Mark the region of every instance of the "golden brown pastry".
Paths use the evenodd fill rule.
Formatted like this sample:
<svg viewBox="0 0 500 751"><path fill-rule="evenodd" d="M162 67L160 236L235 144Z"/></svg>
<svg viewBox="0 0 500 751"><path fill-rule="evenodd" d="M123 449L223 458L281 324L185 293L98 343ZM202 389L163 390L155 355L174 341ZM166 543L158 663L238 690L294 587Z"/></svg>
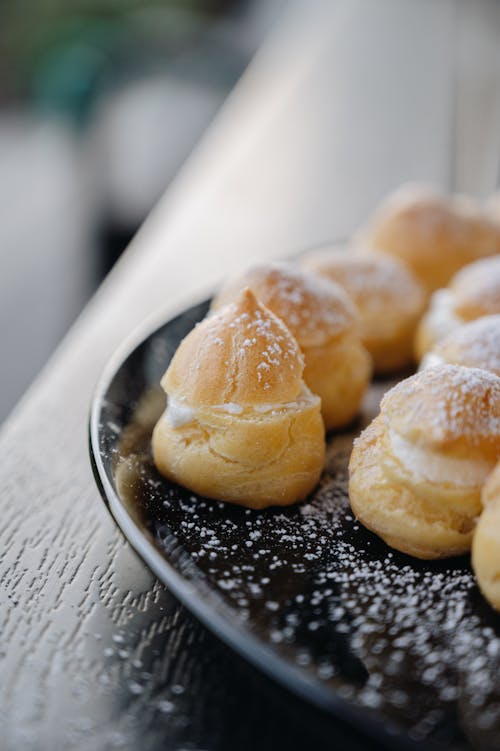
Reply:
<svg viewBox="0 0 500 751"><path fill-rule="evenodd" d="M265 305L283 320L298 342L305 359L304 379L311 390L321 397L323 418L327 429L341 427L351 422L358 412L371 375L371 362L370 357L360 341L358 316L354 305L344 291L337 285L322 279L313 273L288 264L273 263L257 265L227 283L213 302L214 310L234 299L244 287L249 287Z"/></svg>
<svg viewBox="0 0 500 751"><path fill-rule="evenodd" d="M355 443L350 462L349 496L354 513L363 524L399 551L424 559L440 558L461 554L469 550L476 519L481 511L481 488L500 455L500 378L484 370L452 365L444 365L425 370L401 382L387 393L381 402L381 412Z"/></svg>
<svg viewBox="0 0 500 751"><path fill-rule="evenodd" d="M432 296L429 308L418 327L415 342L415 352L419 360L439 341L465 323L487 315L500 314L500 256L477 261L465 267L454 276L446 289L439 290Z"/></svg>
<svg viewBox="0 0 500 751"><path fill-rule="evenodd" d="M489 602L496 610L500 610L500 461L484 486L482 497L484 508L479 520L474 534L472 546L472 565L480 588L483 594Z"/></svg>
<svg viewBox="0 0 500 751"><path fill-rule="evenodd" d="M378 209L367 226L360 234L362 244L376 251L387 253L398 258L408 265L430 292L446 286L452 275L465 265L483 257L500 253L500 224L492 219L482 207L471 199L461 196L449 198L427 188L419 186L403 186Z"/></svg>
<svg viewBox="0 0 500 751"><path fill-rule="evenodd" d="M160 472L168 478L202 495L259 509L272 505L287 505L304 498L318 482L324 461L325 445L319 398L311 393L303 381L303 357L296 341L281 320L258 301L250 290L244 290L236 300L196 326L180 344L161 383L167 394L167 408L154 429L152 442L154 461Z"/></svg>
<svg viewBox="0 0 500 751"><path fill-rule="evenodd" d="M436 344L431 351L426 354L421 363L421 369L447 363L485 369L500 377L500 315L493 315L481 318L463 325Z"/></svg>
<svg viewBox="0 0 500 751"><path fill-rule="evenodd" d="M423 287L402 263L384 254L364 254L332 249L310 253L303 258L304 265L322 276L341 285L357 306L361 323L361 339L373 359L374 371L379 374L389 373L409 366L414 360L414 340L416 327L426 305L426 293Z"/></svg>

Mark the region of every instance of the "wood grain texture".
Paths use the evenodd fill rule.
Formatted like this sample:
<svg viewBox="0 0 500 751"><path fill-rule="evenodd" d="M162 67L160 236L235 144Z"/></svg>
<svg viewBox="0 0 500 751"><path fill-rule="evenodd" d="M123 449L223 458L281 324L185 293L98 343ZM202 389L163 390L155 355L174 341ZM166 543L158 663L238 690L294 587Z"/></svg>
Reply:
<svg viewBox="0 0 500 751"><path fill-rule="evenodd" d="M192 620L145 568L119 534L101 502L91 474L87 450L87 417L93 386L110 354L135 325L160 308L171 314L212 288L223 274L241 267L249 259L275 257L351 231L388 189L405 179L426 179L446 186L451 180L456 24L462 3L401 0L318 2L293 3L278 32L261 51L202 145L9 420L0 436L0 720L2 749L204 749L301 748L314 728L270 699L223 647Z"/></svg>

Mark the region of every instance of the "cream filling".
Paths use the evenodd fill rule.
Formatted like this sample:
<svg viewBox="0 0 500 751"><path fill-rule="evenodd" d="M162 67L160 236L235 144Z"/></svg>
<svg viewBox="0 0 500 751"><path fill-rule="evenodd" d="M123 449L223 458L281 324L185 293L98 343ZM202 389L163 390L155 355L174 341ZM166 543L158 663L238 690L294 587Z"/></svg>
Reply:
<svg viewBox="0 0 500 751"><path fill-rule="evenodd" d="M452 304L452 297L450 291L446 289L441 289L434 293L432 297L427 319L435 334L436 341L442 339L464 322L454 314Z"/></svg>
<svg viewBox="0 0 500 751"><path fill-rule="evenodd" d="M233 414L237 415L242 413L244 410L243 406L236 403L228 402L230 403L221 404L217 405L213 405L212 409L219 411L225 412L229 414Z"/></svg>
<svg viewBox="0 0 500 751"><path fill-rule="evenodd" d="M184 402L177 400L170 396L168 396L168 401L165 415L168 423L175 429L192 422L195 420L195 410Z"/></svg>
<svg viewBox="0 0 500 751"><path fill-rule="evenodd" d="M273 403L259 405L255 405L253 408L254 411L260 413L266 413L278 411L284 409L295 409L299 407L299 403L296 401L285 403L279 403L271 404Z"/></svg>
<svg viewBox="0 0 500 751"><path fill-rule="evenodd" d="M165 414L169 425L175 429L183 426L192 422L196 419L197 412L196 408L191 407L181 400L168 396L167 408ZM301 407L307 402L319 397L313 397L310 391L303 389L296 401L281 403L272 403L257 405L250 409L257 413L271 413L289 409L296 409ZM228 403L212 405L204 409L210 409L234 415L239 415L249 408L236 403L228 402Z"/></svg>
<svg viewBox="0 0 500 751"><path fill-rule="evenodd" d="M476 487L482 485L494 466L494 462L478 459L470 459L447 457L441 453L434 450L413 444L391 429L389 435L393 454L413 476L418 481L428 481L434 483L450 483L462 487Z"/></svg>

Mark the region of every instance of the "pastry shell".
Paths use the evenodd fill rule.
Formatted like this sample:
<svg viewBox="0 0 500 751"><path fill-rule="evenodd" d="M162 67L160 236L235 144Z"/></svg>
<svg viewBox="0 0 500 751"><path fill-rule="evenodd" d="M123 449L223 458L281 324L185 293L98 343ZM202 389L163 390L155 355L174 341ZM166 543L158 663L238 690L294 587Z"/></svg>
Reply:
<svg viewBox="0 0 500 751"><path fill-rule="evenodd" d="M424 357L421 364L421 369L439 364L454 364L484 369L500 377L500 315L493 315L481 318L463 325L436 344Z"/></svg>
<svg viewBox="0 0 500 751"><path fill-rule="evenodd" d="M478 522L473 538L471 562L481 591L493 608L500 611L500 461L485 485L482 496L483 500L484 510Z"/></svg>
<svg viewBox="0 0 500 751"><path fill-rule="evenodd" d="M389 197L375 213L368 225L360 234L362 244L379 251L396 257L407 265L430 292L445 286L453 275L462 267L480 258L497 254L500 250L500 226L480 205L469 198L459 196L448 198L438 192L422 186L406 185Z"/></svg>
<svg viewBox="0 0 500 751"><path fill-rule="evenodd" d="M362 342L372 357L375 374L385 374L409 367L414 361L414 339L416 327L425 309L427 297L425 289L408 268L397 260L382 254L372 254L353 248L347 251L333 249L313 252L304 257L303 264L320 275L339 284L349 295L357 307L360 318L360 330Z"/></svg>
<svg viewBox="0 0 500 751"><path fill-rule="evenodd" d="M480 260L468 265L455 275L447 288L435 292L430 301L429 309L419 324L415 340L416 359L421 360L426 353L433 349L437 342L454 332L465 323L489 315L500 314L500 256Z"/></svg>
<svg viewBox="0 0 500 751"><path fill-rule="evenodd" d="M381 403L381 413L356 441L351 455L349 491L351 505L356 516L362 523L399 551L421 558L439 558L457 555L469 551L476 520L481 512L481 489L485 478L500 454L500 378L483 370L448 365L428 369L403 381L387 393Z"/></svg>
<svg viewBox="0 0 500 751"><path fill-rule="evenodd" d="M251 288L257 297L284 322L296 339L303 353L305 362L304 379L311 390L321 398L323 418L327 429L343 427L351 422L357 414L370 379L372 368L371 359L360 339L358 315L354 304L340 286L325 280L313 273L290 264L280 263L254 265L226 284L215 298L212 305L213 311L233 300L246 287Z"/></svg>
<svg viewBox="0 0 500 751"><path fill-rule="evenodd" d="M296 341L280 319L259 302L250 290L245 289L235 301L199 324L181 343L162 381L167 397L167 409L154 428L152 441L153 457L158 470L168 478L202 495L255 508L292 503L305 497L318 482L324 462L325 445L319 398L311 393L302 380L303 357Z"/></svg>

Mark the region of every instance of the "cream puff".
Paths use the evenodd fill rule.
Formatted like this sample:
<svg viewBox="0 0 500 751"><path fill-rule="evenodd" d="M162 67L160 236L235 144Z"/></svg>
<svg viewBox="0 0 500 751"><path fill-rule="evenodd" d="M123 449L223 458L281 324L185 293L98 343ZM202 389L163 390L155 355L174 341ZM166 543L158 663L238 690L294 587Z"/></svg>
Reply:
<svg viewBox="0 0 500 751"><path fill-rule="evenodd" d="M488 601L496 610L500 610L500 461L485 485L482 495L484 510L480 517L473 537L471 562L480 588L483 594Z"/></svg>
<svg viewBox="0 0 500 751"><path fill-rule="evenodd" d="M403 264L389 256L348 252L341 250L330 249L311 253L304 257L303 264L320 275L341 285L353 300L360 314L362 342L372 357L375 373L384 374L400 370L412 364L414 360L414 343L415 331L426 304L426 292L422 285Z"/></svg>
<svg viewBox="0 0 500 751"><path fill-rule="evenodd" d="M359 236L362 244L372 249L396 257L407 265L430 292L445 286L454 273L467 264L484 257L500 253L500 225L479 204L464 196L446 197L428 188L408 185L401 188L388 198L376 212L365 229L361 230Z"/></svg>
<svg viewBox="0 0 500 751"><path fill-rule="evenodd" d="M454 364L485 369L500 377L500 315L493 315L484 317L463 325L434 345L433 349L425 355L421 363L421 369L443 364Z"/></svg>
<svg viewBox="0 0 500 751"><path fill-rule="evenodd" d="M350 461L349 495L352 508L359 521L397 550L422 559L440 558L462 554L469 550L476 521L481 511L481 488L500 455L500 378L484 370L452 365L444 365L427 369L399 383L384 396L379 415L355 442Z"/></svg>
<svg viewBox="0 0 500 751"><path fill-rule="evenodd" d="M342 288L321 278L309 271L303 270L290 264L274 263L257 265L227 283L213 301L212 309L216 310L236 297L244 287L249 287L268 308L281 318L297 340L305 359L304 379L311 391L321 397L322 413L327 429L342 427L350 423L357 414L371 376L371 358L360 341L358 316L354 305Z"/></svg>
<svg viewBox="0 0 500 751"><path fill-rule="evenodd" d="M479 260L465 267L453 276L448 287L433 293L428 310L422 319L417 330L415 341L415 352L419 361L439 341L465 323L487 315L500 314L500 256Z"/></svg>
<svg viewBox="0 0 500 751"><path fill-rule="evenodd" d="M273 505L288 505L306 497L318 482L323 466L325 449L324 428L320 410L320 399L309 390L303 379L304 361L297 342L281 320L255 298L252 292L246 288L237 299L197 325L180 344L161 382L167 396L167 408L153 430L152 446L155 465L164 476L202 495L258 509Z"/></svg>

